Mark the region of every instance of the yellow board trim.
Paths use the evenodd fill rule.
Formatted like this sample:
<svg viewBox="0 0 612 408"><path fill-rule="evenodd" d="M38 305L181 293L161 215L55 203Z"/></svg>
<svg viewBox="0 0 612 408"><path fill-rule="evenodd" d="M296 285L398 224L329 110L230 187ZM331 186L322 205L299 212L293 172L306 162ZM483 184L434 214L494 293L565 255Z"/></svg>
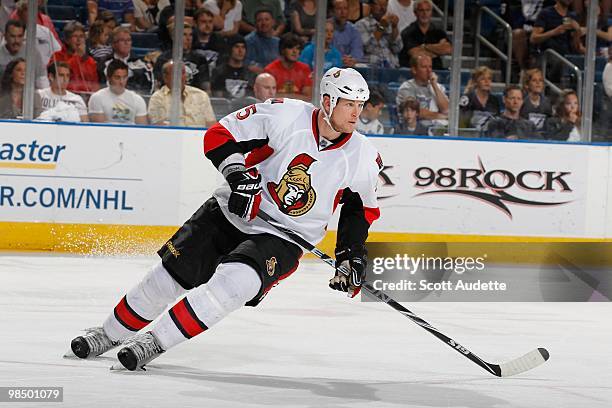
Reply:
<svg viewBox="0 0 612 408"><path fill-rule="evenodd" d="M22 222L0 222L0 250L11 251L42 251L102 255L153 254L168 240L178 228L177 226L157 226L50 223ZM611 256L605 258L604 264L612 265L612 252L604 249L612 240L605 239L499 236L444 234L426 234L371 232L368 242L405 242L420 243L433 242L448 243L446 247L449 256L480 256L484 247L491 261L517 263L550 263L550 253L567 255L572 262L588 263L595 253L610 252ZM333 254L336 240L336 232L331 230L317 247L329 254ZM575 246L563 244L579 242L591 243L592 251L590 255L582 247L578 250L572 250ZM528 245L513 247L513 252L509 254L506 246L486 245L486 243L530 243ZM482 247L473 243L483 243ZM601 265L601 258L597 265Z"/></svg>
<svg viewBox="0 0 612 408"><path fill-rule="evenodd" d="M178 228L173 226L151 226L83 224L38 223L26 222L0 222L0 249L12 251L44 251L87 254L107 254L111 255L128 254L145 254L155 252Z"/></svg>
<svg viewBox="0 0 612 408"><path fill-rule="evenodd" d="M0 163L0 168L17 168L38 169L56 169L56 163L47 164L29 163L7 162L3 163Z"/></svg>

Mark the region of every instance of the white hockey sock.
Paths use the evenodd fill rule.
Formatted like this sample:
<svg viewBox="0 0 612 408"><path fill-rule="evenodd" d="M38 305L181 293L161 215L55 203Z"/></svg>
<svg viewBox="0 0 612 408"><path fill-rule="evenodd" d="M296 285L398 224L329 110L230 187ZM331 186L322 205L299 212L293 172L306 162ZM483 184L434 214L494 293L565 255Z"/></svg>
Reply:
<svg viewBox="0 0 612 408"><path fill-rule="evenodd" d="M192 290L166 313L160 319L154 326L152 330L164 351L194 336L211 327L230 313L243 305L257 295L261 287L261 279L255 270L246 264L238 263L225 263L218 266L214 274L207 284L202 285Z"/></svg>
<svg viewBox="0 0 612 408"><path fill-rule="evenodd" d="M186 292L170 275L159 261L143 279L143 280L130 290L114 309L104 322L103 327L107 335L114 341L122 340L131 336L146 326L163 312L169 304Z"/></svg>

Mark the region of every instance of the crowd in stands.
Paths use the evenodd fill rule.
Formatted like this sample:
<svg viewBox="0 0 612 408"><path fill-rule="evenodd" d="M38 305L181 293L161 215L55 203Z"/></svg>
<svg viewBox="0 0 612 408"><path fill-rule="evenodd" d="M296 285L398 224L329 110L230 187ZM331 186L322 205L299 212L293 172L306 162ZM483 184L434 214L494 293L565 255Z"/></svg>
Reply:
<svg viewBox="0 0 612 408"><path fill-rule="evenodd" d="M39 0L36 25L36 57L27 61L35 70L34 116L42 120L88 121L127 124L170 125L174 32L174 0ZM208 127L228 112L275 96L312 100L317 0L186 0L183 40L180 126ZM359 121L357 129L365 133L396 133L416 135L441 135L447 133L449 105L449 63L452 50L451 38L431 0L328 0L324 44L324 69L334 66L354 67L364 74L373 89ZM502 83L502 63L494 58L471 70L471 77L463 76L460 103L460 127L481 136L516 139L580 140L580 100L575 88L576 82L561 63L550 64L544 78L540 62L548 48L567 58L585 54L587 0L506 0L484 2L512 26L514 68L511 85ZM0 119L22 118L26 66L25 47L28 0L0 0ZM612 37L612 26L608 25L609 2L603 2L598 14L597 45L598 71L596 75L595 111L604 129L612 129L612 50L607 49ZM469 2L465 18L472 21L479 2ZM504 42L494 29L488 30L493 42ZM545 78L558 85L557 92L546 85Z"/></svg>

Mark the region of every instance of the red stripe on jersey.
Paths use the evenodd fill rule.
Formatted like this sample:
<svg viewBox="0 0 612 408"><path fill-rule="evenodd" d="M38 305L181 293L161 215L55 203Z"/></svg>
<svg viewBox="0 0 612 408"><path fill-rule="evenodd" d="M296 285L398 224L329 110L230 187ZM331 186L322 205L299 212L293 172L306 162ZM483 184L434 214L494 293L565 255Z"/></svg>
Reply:
<svg viewBox="0 0 612 408"><path fill-rule="evenodd" d="M315 109L312 114L312 130L316 145L318 146L319 144L319 132L318 123L317 118L318 120L318 114L320 110L321 109Z"/></svg>
<svg viewBox="0 0 612 408"><path fill-rule="evenodd" d="M269 157L274 153L274 149L267 145L265 145L254 149L246 156L245 161L245 166L248 168L255 166L265 160Z"/></svg>
<svg viewBox="0 0 612 408"><path fill-rule="evenodd" d="M223 126L218 122L206 131L203 142L204 150L205 154L209 152L230 141L235 142L235 140L231 133Z"/></svg>
<svg viewBox="0 0 612 408"><path fill-rule="evenodd" d="M344 191L345 190L338 190L334 200L333 209L332 213L335 212L336 209L343 195Z"/></svg>
<svg viewBox="0 0 612 408"><path fill-rule="evenodd" d="M337 149L341 147L348 142L352 135L352 133L344 133L340 136L342 139L338 141L334 141L334 143L322 150L325 151Z"/></svg>
<svg viewBox="0 0 612 408"><path fill-rule="evenodd" d="M171 308L169 312L173 318L173 320L181 332L188 338L194 337L207 329L206 325L198 319L186 298L184 298Z"/></svg>
<svg viewBox="0 0 612 408"><path fill-rule="evenodd" d="M140 330L149 324L151 321L143 318L136 313L128 304L125 295L114 309L114 314L118 321L125 327L129 330L134 331Z"/></svg>
<svg viewBox="0 0 612 408"><path fill-rule="evenodd" d="M367 222L371 225L374 221L380 217L380 210L381 209L377 208L364 207L364 214Z"/></svg>

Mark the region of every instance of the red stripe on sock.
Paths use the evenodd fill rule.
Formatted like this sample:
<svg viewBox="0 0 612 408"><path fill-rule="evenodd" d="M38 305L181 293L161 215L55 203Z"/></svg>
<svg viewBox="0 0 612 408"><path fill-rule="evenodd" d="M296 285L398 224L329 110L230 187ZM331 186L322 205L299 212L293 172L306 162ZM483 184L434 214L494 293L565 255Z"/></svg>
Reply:
<svg viewBox="0 0 612 408"><path fill-rule="evenodd" d="M127 303L125 295L115 308L115 315L122 324L135 331L141 330L143 328L148 325L151 321L145 319L140 316L133 311Z"/></svg>
<svg viewBox="0 0 612 408"><path fill-rule="evenodd" d="M186 333L189 337L193 337L199 334L205 330L205 326L203 328L199 321L195 319L188 309L186 302L186 298L184 298L174 306L173 306L171 310L176 318L175 323L181 324L179 328L182 332Z"/></svg>

